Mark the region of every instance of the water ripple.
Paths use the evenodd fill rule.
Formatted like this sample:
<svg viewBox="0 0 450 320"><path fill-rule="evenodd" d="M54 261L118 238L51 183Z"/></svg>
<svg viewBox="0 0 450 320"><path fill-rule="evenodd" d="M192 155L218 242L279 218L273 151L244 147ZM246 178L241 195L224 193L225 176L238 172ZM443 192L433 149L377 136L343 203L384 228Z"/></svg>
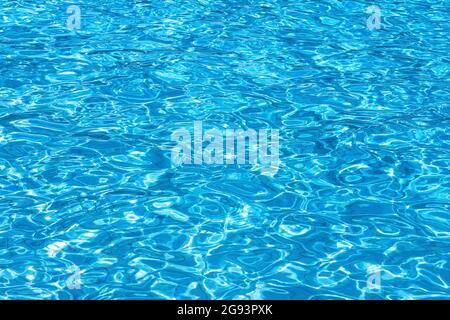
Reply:
<svg viewBox="0 0 450 320"><path fill-rule="evenodd" d="M448 1L376 1L382 13L380 30L367 30L367 4L359 2L271 0L195 1L77 1L81 11L80 30L67 30L67 8L73 3L2 0L0 8L0 186L0 299L450 299L449 258L450 238L450 110ZM257 165L172 166L170 155L172 131L191 126L196 119L213 128L271 128L280 130L280 168L275 176L260 175ZM368 279L379 271L380 288L368 288Z"/></svg>

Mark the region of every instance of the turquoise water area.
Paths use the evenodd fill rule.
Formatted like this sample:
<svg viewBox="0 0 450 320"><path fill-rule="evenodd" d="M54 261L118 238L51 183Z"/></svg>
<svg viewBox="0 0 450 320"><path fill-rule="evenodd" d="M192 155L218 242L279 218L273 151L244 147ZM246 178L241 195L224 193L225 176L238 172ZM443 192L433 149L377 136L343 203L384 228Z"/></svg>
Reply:
<svg viewBox="0 0 450 320"><path fill-rule="evenodd" d="M450 203L450 30L450 1L401 1L189 0L145 1L93 0L59 1L1 0L0 9L0 299L450 299ZM280 130L279 168L275 174L262 174L257 164L231 165L172 165L173 131L192 127L195 120L210 128L261 129ZM378 13L366 10L369 5L377 5Z"/></svg>

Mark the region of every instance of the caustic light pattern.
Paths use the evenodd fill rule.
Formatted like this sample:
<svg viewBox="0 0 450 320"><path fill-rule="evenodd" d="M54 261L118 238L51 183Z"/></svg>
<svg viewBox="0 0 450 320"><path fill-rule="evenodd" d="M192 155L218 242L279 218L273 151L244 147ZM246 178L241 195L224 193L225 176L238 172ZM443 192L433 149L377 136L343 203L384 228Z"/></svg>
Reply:
<svg viewBox="0 0 450 320"><path fill-rule="evenodd" d="M399 1L269 0L140 0L130 1L108 0L50 1L1 0L0 13L0 299L450 299L450 141L449 24L450 1L426 0ZM173 133L191 129L200 120L204 129L277 132L276 170L263 175L260 162L228 163L224 153L218 161L172 163ZM209 151L206 139L198 146Z"/></svg>

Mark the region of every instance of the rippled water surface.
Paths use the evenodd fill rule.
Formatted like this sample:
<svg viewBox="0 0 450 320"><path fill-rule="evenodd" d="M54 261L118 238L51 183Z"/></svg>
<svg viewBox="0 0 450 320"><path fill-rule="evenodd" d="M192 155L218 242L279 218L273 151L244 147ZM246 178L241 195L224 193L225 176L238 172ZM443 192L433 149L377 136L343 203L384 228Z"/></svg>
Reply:
<svg viewBox="0 0 450 320"><path fill-rule="evenodd" d="M450 0L381 1L211 0L138 1L100 0L57 1L1 0L0 13L0 298L5 299L345 299L409 299L450 298L450 142L449 23ZM184 165L176 168L171 162L172 134L176 129L192 127L194 119L214 128L278 128L280 135L280 166L276 175L263 175L255 165ZM381 11L380 29L368 30L368 5L378 5ZM67 8L74 3L80 7L80 29L69 30Z"/></svg>

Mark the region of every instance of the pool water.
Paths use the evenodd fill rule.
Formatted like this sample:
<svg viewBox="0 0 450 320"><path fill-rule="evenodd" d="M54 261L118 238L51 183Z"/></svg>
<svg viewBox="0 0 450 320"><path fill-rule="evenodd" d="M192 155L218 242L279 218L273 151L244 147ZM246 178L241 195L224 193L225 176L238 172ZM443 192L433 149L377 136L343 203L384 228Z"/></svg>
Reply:
<svg viewBox="0 0 450 320"><path fill-rule="evenodd" d="M450 299L450 55L450 1L366 1L226 0L140 0L130 1L104 0L50 1L1 0L0 11L0 299ZM174 164L170 158L175 143L170 137L176 130L192 128L195 120L212 129L279 130L279 168L271 174L262 174L259 164Z"/></svg>

